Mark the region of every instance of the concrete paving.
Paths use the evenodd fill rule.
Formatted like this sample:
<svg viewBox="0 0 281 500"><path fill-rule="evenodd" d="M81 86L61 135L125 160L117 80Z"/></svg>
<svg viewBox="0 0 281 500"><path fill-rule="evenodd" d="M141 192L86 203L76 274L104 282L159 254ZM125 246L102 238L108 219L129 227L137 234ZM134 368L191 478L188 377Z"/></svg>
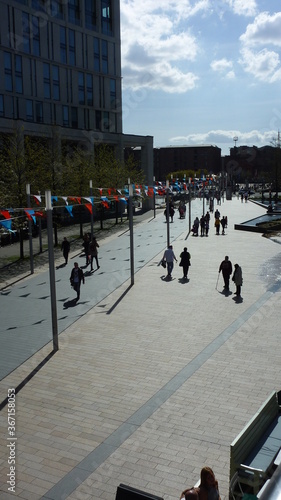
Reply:
<svg viewBox="0 0 281 500"><path fill-rule="evenodd" d="M117 486L124 483L158 495L167 500L177 499L183 489L194 484L198 479L202 466L210 465L218 478L222 500L228 497L229 445L272 390L280 390L280 330L281 250L277 237L274 242L260 234L234 230L234 225L263 214L264 210L257 205L234 200L221 203L220 212L228 217L229 225L225 235L216 236L211 215L209 238L188 236L188 218L180 221L177 215L171 227L171 240L177 257L186 245L192 255L188 281L182 281L182 269L176 263L172 280L167 280L164 269L158 265L166 244L166 226L162 214L139 225L134 232L136 274L134 286L130 287L129 233L105 239L100 248L101 269L88 277L81 293L81 302L74 307L64 307L74 296L68 282L72 263L56 271L58 308L60 321L59 351L52 355L48 277L47 272L10 287L9 294L1 295L1 368L4 374L0 384L0 401L6 401L9 389L17 388L15 411L15 435L9 440L8 406L3 406L0 416L1 438L0 467L0 499L20 498L31 500L39 499L114 500ZM243 270L242 300L235 297L233 284L228 295L223 292L222 276L218 276L218 267L226 254L233 263L239 262ZM15 492L8 489L10 443L14 442L16 450L15 464L16 481ZM192 203L192 219L202 213L202 201L197 200ZM41 335L45 339L42 348L36 344ZM32 351L23 360L21 352Z"/></svg>

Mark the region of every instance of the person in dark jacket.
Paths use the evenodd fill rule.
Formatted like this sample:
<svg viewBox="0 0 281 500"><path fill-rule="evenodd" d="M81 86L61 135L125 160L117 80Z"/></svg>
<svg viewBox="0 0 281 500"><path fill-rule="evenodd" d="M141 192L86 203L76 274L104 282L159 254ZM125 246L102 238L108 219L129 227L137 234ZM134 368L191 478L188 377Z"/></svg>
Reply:
<svg viewBox="0 0 281 500"><path fill-rule="evenodd" d="M227 292L229 289L229 284L230 276L232 273L232 264L228 256L225 256L225 258L221 263L219 268L219 272L223 271L222 272L222 273L224 281L224 287Z"/></svg>
<svg viewBox="0 0 281 500"><path fill-rule="evenodd" d="M183 278L186 279L187 279L188 272L190 264L190 260L191 256L189 252L187 251L187 247L184 247L184 249L182 253L180 255L180 265L183 269Z"/></svg>
<svg viewBox="0 0 281 500"><path fill-rule="evenodd" d="M63 255L65 259L65 266L68 262L68 256L70 249L70 244L66 237L64 237L64 239L61 245L61 249L63 253Z"/></svg>
<svg viewBox="0 0 281 500"><path fill-rule="evenodd" d="M77 294L76 303L80 298L80 291L81 284L82 280L84 285L85 281L84 274L81 268L80 269L77 262L74 263L74 268L72 269L70 278L71 286L73 287Z"/></svg>

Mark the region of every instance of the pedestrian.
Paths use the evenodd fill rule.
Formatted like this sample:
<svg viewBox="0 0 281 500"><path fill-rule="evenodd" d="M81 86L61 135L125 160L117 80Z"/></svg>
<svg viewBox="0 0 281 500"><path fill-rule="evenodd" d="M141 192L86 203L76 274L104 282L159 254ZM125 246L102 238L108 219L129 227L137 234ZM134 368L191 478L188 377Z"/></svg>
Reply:
<svg viewBox="0 0 281 500"><path fill-rule="evenodd" d="M208 236L209 228L209 219L206 218L205 225L205 233L206 237Z"/></svg>
<svg viewBox="0 0 281 500"><path fill-rule="evenodd" d="M177 260L173 251L173 246L171 245L169 245L167 249L165 251L163 256L163 260L166 261L167 265L167 276L170 277L171 277L174 264L174 259L177 263Z"/></svg>
<svg viewBox="0 0 281 500"><path fill-rule="evenodd" d="M234 267L234 272L232 278L232 282L233 280L236 286L236 290L235 295L237 295L237 297L240 297L241 295L241 287L243 283L242 272L242 268L237 264L235 264Z"/></svg>
<svg viewBox="0 0 281 500"><path fill-rule="evenodd" d="M215 477L214 473L210 467L203 467L200 474L200 482L199 486L187 489L182 492L180 498L182 500L221 500L218 487L218 482Z"/></svg>
<svg viewBox="0 0 281 500"><path fill-rule="evenodd" d="M202 218L201 216L200 220L201 236L204 236L205 234L205 223L206 223L204 215L202 215Z"/></svg>
<svg viewBox="0 0 281 500"><path fill-rule="evenodd" d="M218 209L217 208L214 215L216 219L219 218L220 218L220 213Z"/></svg>
<svg viewBox="0 0 281 500"><path fill-rule="evenodd" d="M98 252L97 248L99 248L99 245L95 237L93 235L93 238L89 246L90 261L91 267L91 272L93 269L93 260L95 257L97 268L98 270L100 268L98 258Z"/></svg>
<svg viewBox="0 0 281 500"><path fill-rule="evenodd" d="M225 227L227 227L227 220L225 216L223 216L221 220L222 232L223 236L225 233Z"/></svg>
<svg viewBox="0 0 281 500"><path fill-rule="evenodd" d="M63 253L63 256L65 260L65 266L68 262L68 257L70 249L70 244L66 237L65 236L61 245L61 249Z"/></svg>
<svg viewBox="0 0 281 500"><path fill-rule="evenodd" d="M219 235L220 233L220 226L221 222L219 218L217 217L216 216L214 225L216 229L216 235Z"/></svg>
<svg viewBox="0 0 281 500"><path fill-rule="evenodd" d="M85 283L85 281L84 274L81 268L80 269L77 262L74 262L74 266L71 272L70 280L71 284L72 288L73 287L77 294L76 303L80 298L80 291L81 284L82 280L84 285Z"/></svg>
<svg viewBox="0 0 281 500"><path fill-rule="evenodd" d="M199 219L197 216L194 221L192 230L193 232L193 236L198 236L199 224Z"/></svg>
<svg viewBox="0 0 281 500"><path fill-rule="evenodd" d="M83 245L86 259L86 266L88 266L89 262L89 251L90 239L88 234L86 232L83 237L83 242L82 247Z"/></svg>
<svg viewBox="0 0 281 500"><path fill-rule="evenodd" d="M225 256L225 258L221 263L219 269L219 274L222 270L222 273L224 281L224 287L227 292L229 289L229 284L230 276L232 273L232 264L228 256Z"/></svg>
<svg viewBox="0 0 281 500"><path fill-rule="evenodd" d="M179 264L183 269L183 278L186 279L187 279L188 272L190 265L190 260L191 256L187 249L187 247L184 247L184 249L182 253L180 255L180 259L181 259Z"/></svg>

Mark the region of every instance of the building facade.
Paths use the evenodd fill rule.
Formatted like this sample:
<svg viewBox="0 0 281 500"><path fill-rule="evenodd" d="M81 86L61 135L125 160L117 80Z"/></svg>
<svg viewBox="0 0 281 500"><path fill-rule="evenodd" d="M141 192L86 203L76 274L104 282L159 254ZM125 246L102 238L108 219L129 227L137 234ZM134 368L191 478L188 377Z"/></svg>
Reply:
<svg viewBox="0 0 281 500"><path fill-rule="evenodd" d="M11 133L16 128L24 134L35 136L80 143L94 151L95 144L106 143L115 146L118 157L123 158L123 148L138 145L143 149L143 165L148 181L153 177L153 144L152 137L128 136L122 134L121 54L120 45L120 7L119 0L0 0L0 133Z"/></svg>
<svg viewBox="0 0 281 500"><path fill-rule="evenodd" d="M193 146L172 146L156 148L154 150L154 175L157 180L165 180L168 173L187 170L194 170L194 171L198 177L204 169L211 173L218 173L221 169L221 149L216 146L210 145L195 145Z"/></svg>

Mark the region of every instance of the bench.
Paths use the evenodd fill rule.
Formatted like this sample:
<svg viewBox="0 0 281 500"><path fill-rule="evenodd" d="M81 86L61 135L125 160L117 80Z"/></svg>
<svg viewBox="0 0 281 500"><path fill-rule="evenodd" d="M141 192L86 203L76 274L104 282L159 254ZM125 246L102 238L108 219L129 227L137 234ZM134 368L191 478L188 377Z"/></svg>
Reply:
<svg viewBox="0 0 281 500"><path fill-rule="evenodd" d="M115 500L163 500L163 498L158 496L153 495L149 493L142 491L124 484L120 484L117 488Z"/></svg>
<svg viewBox="0 0 281 500"><path fill-rule="evenodd" d="M278 454L281 447L281 415L279 403L279 394L273 391L257 412L248 423L231 444L230 449L230 489L229 498L239 498L239 493L237 497L233 494L233 484L236 479L240 489L242 485L247 485L250 492L257 494L262 486L271 474L275 458Z"/></svg>

